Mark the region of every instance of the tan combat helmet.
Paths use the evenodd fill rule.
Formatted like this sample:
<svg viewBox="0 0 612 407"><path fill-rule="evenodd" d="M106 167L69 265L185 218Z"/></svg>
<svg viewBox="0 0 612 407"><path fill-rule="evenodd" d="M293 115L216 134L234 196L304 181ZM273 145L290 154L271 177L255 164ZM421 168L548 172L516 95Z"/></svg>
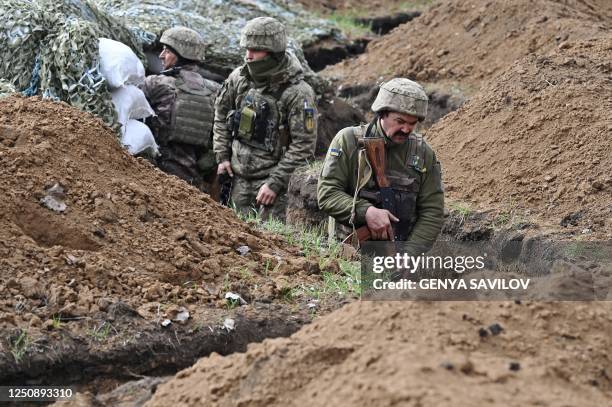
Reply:
<svg viewBox="0 0 612 407"><path fill-rule="evenodd" d="M285 51L287 46L287 39L284 25L277 20L271 17L259 17L251 20L246 24L241 33L240 42L240 46L248 49L263 50L275 53L280 53Z"/></svg>
<svg viewBox="0 0 612 407"><path fill-rule="evenodd" d="M428 102L428 98L426 93L422 86L416 82L403 78L394 78L382 84L375 100L372 106L372 111L376 113L384 110L409 114L416 117L421 121L424 120L427 113Z"/></svg>
<svg viewBox="0 0 612 407"><path fill-rule="evenodd" d="M206 44L200 35L195 31L186 27L178 26L164 31L159 43L169 46L178 53L180 57L199 62L203 62L205 59L205 52Z"/></svg>

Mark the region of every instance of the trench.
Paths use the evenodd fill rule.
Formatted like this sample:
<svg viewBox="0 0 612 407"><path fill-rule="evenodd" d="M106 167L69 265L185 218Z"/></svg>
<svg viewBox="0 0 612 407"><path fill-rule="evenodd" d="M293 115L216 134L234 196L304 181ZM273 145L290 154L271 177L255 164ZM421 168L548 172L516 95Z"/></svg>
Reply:
<svg viewBox="0 0 612 407"><path fill-rule="evenodd" d="M181 370L191 366L200 358L207 356L214 352L223 355L246 351L248 344L259 342L269 338L290 336L311 320L307 316L293 314L286 305L261 304L235 316L235 330L228 330L219 323L228 315L226 310L213 311L214 315L202 320L192 321L185 325L173 324L166 328L129 313L118 317L114 322L115 330L127 335L113 342L111 346L97 347L79 337L73 336L66 331L60 333L59 337L48 338L36 344L37 350L17 364L6 358L0 360L0 383L6 386L71 386L75 392L89 392L98 396L126 386L133 392L134 381L145 378L144 384L138 386L152 394L157 384Z"/></svg>

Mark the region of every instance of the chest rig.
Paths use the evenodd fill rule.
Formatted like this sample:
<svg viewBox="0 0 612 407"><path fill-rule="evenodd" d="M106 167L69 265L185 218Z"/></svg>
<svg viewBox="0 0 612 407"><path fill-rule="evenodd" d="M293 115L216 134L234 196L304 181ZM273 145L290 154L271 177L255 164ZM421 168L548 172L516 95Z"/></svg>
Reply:
<svg viewBox="0 0 612 407"><path fill-rule="evenodd" d="M391 194L383 195L376 181L376 176L372 176L358 193L359 197L367 200L378 208L393 207L393 214L400 220L393 224L396 241L406 241L415 225L418 219L417 208L417 200L422 182L422 176L426 172L425 163L425 150L422 136L413 133L409 138L406 154L388 154L388 148L385 148L386 162L385 174L390 184ZM368 136L371 126L365 132L364 138ZM382 200L392 201L390 205ZM363 138L358 144L363 145Z"/></svg>
<svg viewBox="0 0 612 407"><path fill-rule="evenodd" d="M194 72L182 69L176 77L175 85L176 87L176 97L172 112L170 128L166 129L166 139L169 141L174 141L197 146L203 146L209 149L212 147L212 140L211 136L214 119L214 97L215 89L207 86L203 78L198 74Z"/></svg>
<svg viewBox="0 0 612 407"><path fill-rule="evenodd" d="M288 129L286 113L280 102L283 93L289 85L287 84L272 92L264 92L265 88L257 88L251 87L242 97L237 99L237 109L229 114L228 121L228 127L232 133L232 137L249 146L269 153L280 152L282 148L288 146Z"/></svg>

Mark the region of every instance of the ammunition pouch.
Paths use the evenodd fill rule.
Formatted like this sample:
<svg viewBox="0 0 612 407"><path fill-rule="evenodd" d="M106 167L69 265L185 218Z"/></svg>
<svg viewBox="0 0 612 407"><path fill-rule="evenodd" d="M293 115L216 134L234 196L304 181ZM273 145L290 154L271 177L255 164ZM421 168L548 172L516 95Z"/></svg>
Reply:
<svg viewBox="0 0 612 407"><path fill-rule="evenodd" d="M250 89L240 103L238 109L229 112L227 119L227 125L233 138L251 147L269 152L277 152L279 159L283 152L283 148L289 145L289 135L284 116L279 100L285 87L276 95L262 94L260 89Z"/></svg>

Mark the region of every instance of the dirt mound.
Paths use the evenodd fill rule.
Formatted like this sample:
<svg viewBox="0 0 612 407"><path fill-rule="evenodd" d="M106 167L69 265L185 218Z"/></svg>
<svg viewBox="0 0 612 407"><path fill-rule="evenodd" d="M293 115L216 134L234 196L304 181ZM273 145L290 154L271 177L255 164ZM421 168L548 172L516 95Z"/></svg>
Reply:
<svg viewBox="0 0 612 407"><path fill-rule="evenodd" d="M357 406L424 405L462 406L473 405L513 406L536 405L609 405L612 401L612 358L608 351L612 344L610 322L611 303L577 304L573 303L541 304L491 303L357 302L346 306L304 328L289 338L269 340L250 346L248 352L224 357L214 355L200 360L196 365L177 374L173 380L160 386L147 406L188 405L253 405L257 406L306 405L353 405Z"/></svg>
<svg viewBox="0 0 612 407"><path fill-rule="evenodd" d="M471 93L480 86L482 80L487 79L504 70L516 60L534 52L542 53L566 42L598 36L612 28L612 3L606 0L529 1L525 0L502 2L483 0L461 1L442 1L433 6L419 17L395 29L389 34L369 43L366 52L358 57L327 68L321 73L336 80L345 87L357 84L373 83L396 76L402 76L426 82L460 82L467 92Z"/></svg>
<svg viewBox="0 0 612 407"><path fill-rule="evenodd" d="M507 209L517 206L531 210L531 214L564 226L573 225L603 234L612 231L612 178L609 170L612 166L611 144L612 128L612 86L611 73L612 35L607 38L576 42L566 42L562 48L547 55L531 55L515 63L506 71L481 90L467 105L445 117L427 132L427 138L434 146L444 169L444 179L449 197Z"/></svg>
<svg viewBox="0 0 612 407"><path fill-rule="evenodd" d="M0 328L53 326L53 318L63 321L107 311L112 304L120 303L140 312L146 318L151 316L150 310L201 304L225 304L224 295L229 290L239 293L247 302L251 298L272 301L279 296L282 281L296 280L296 273L312 273L314 265L302 257L281 238L257 231L238 219L230 209L218 205L208 197L177 178L164 174L144 160L131 157L117 142L116 138L99 120L66 105L33 98L10 97L0 100L0 221Z"/></svg>

